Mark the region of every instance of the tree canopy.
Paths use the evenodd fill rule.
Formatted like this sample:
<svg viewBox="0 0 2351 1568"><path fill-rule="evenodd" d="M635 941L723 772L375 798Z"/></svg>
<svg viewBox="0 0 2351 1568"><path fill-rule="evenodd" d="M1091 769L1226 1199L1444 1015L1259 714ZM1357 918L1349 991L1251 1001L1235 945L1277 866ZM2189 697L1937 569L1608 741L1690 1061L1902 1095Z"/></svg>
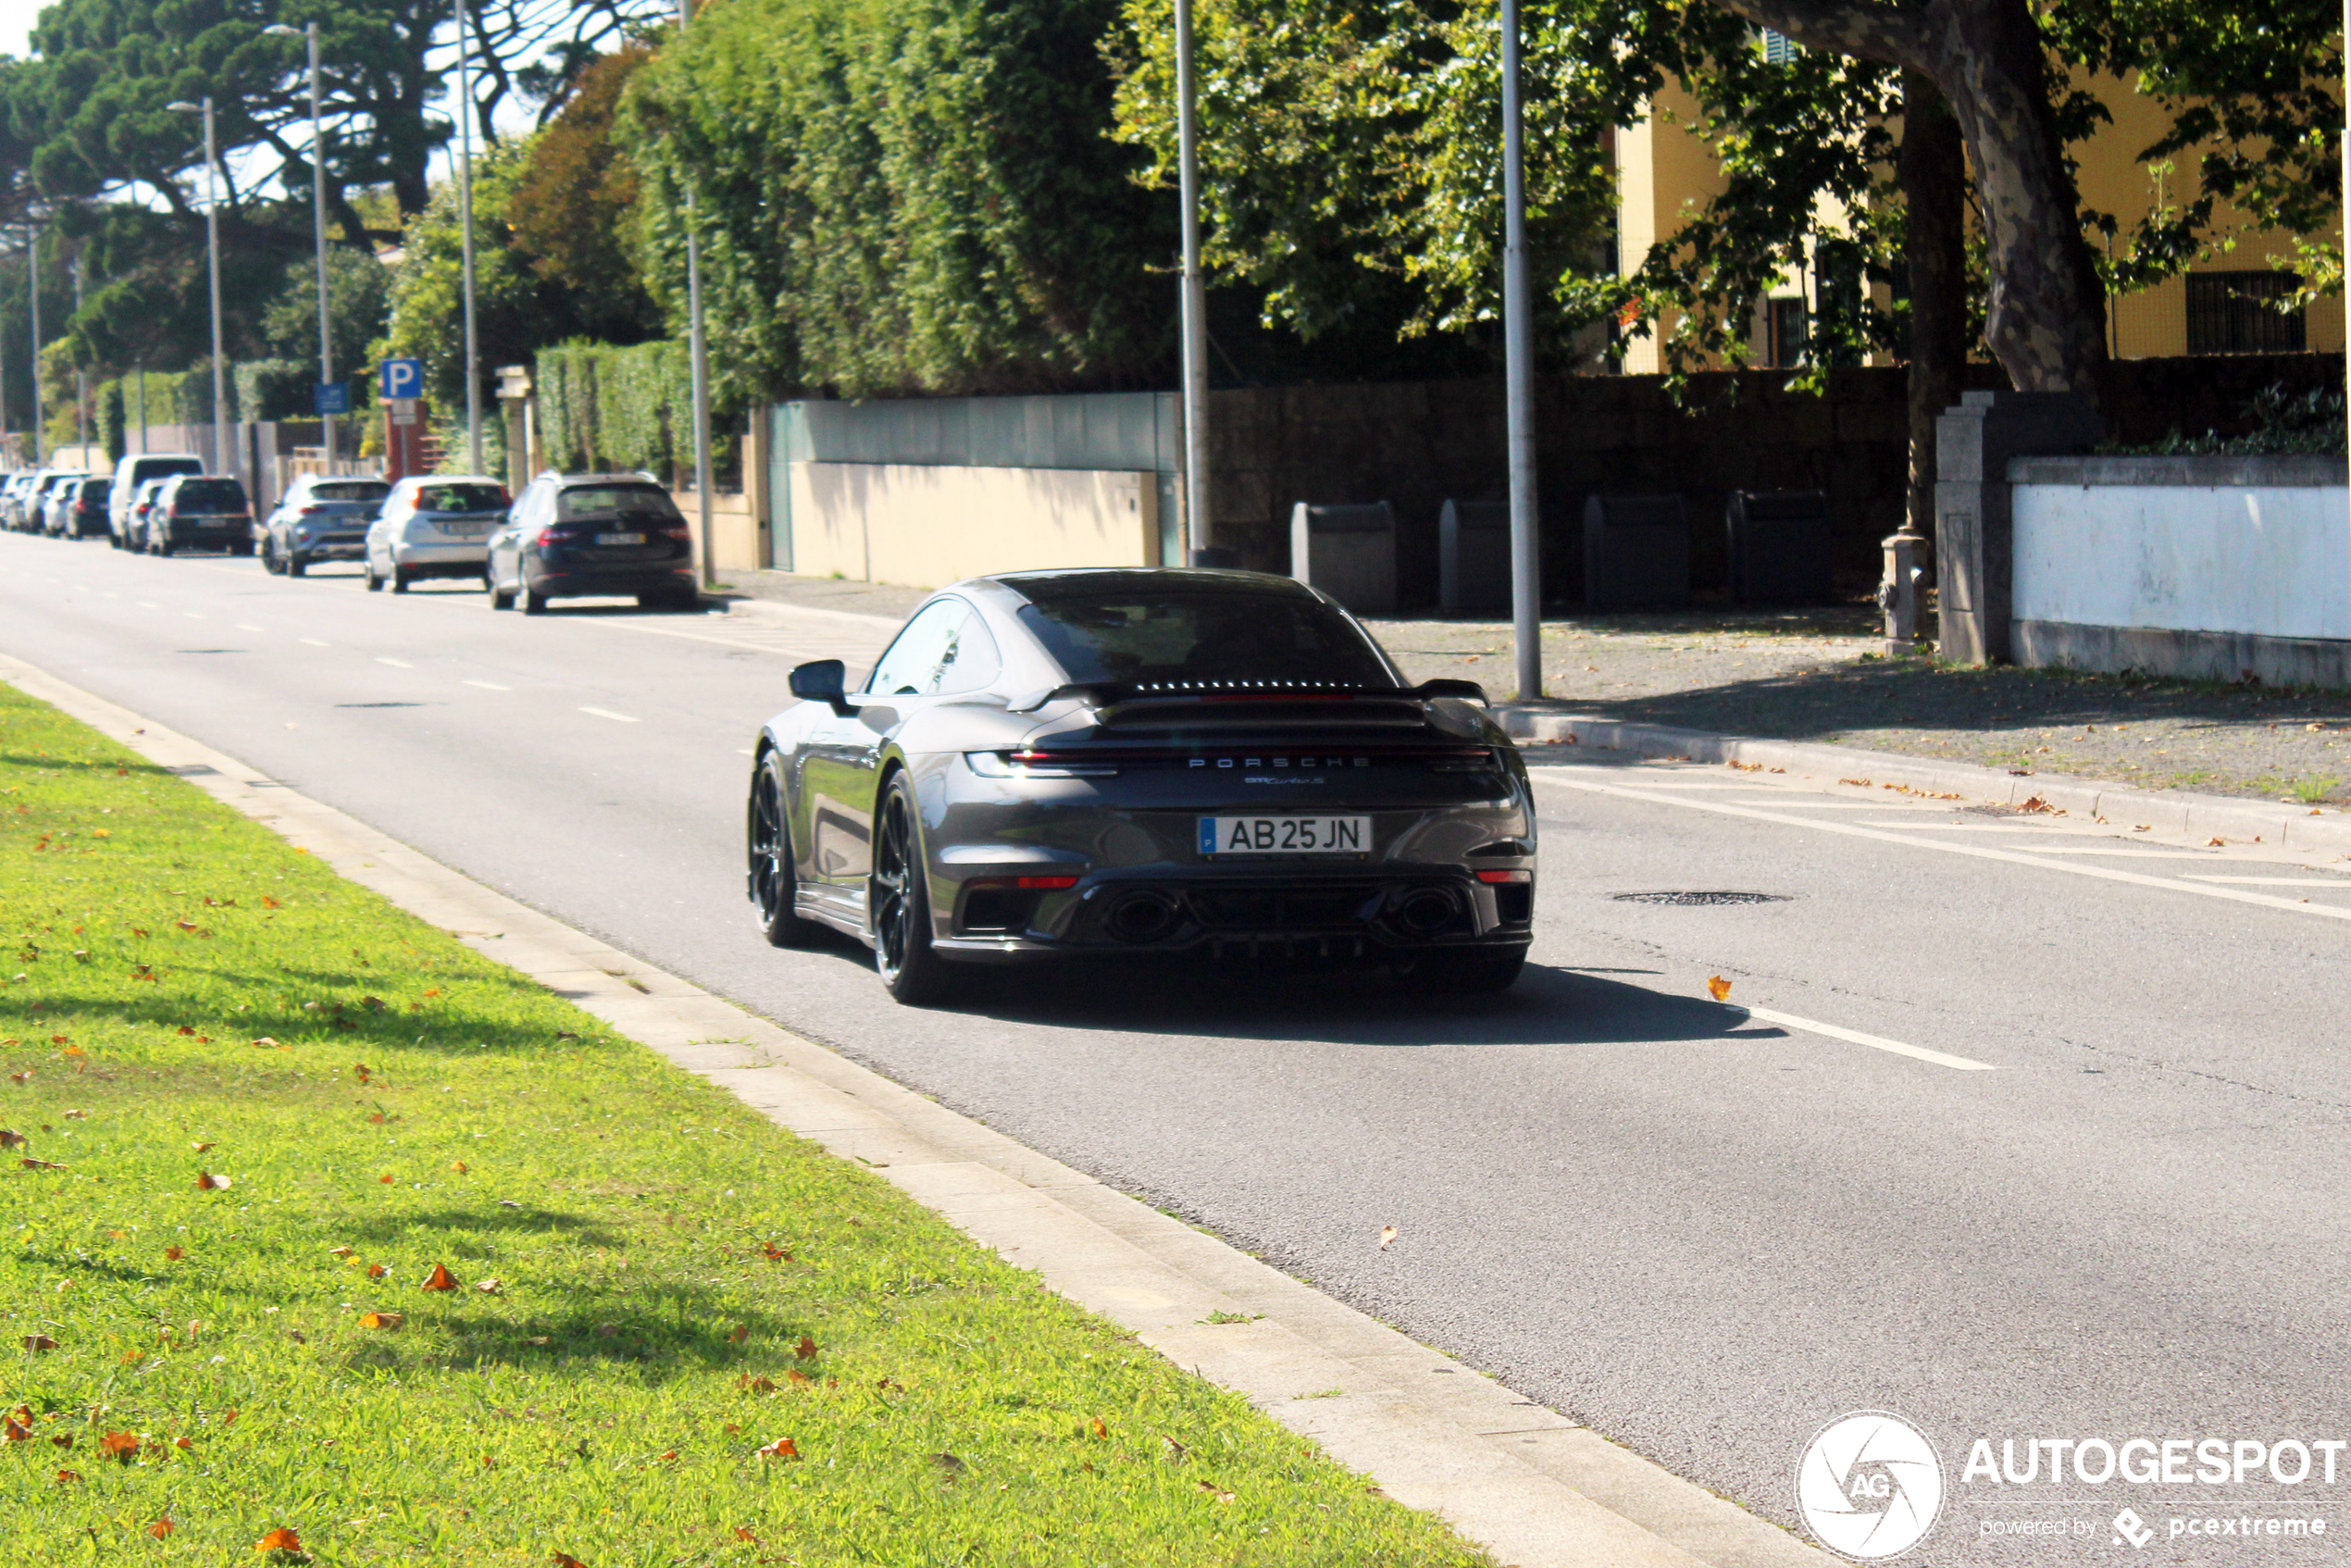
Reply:
<svg viewBox="0 0 2351 1568"><path fill-rule="evenodd" d="M765 392L827 384L852 396L879 392L1006 392L1138 384L1167 365L1176 290L1163 269L1175 250L1172 204L1134 183L1139 156L1108 139L1112 80L1098 48L1115 18L1114 0L914 0L877 6L840 0L736 0L706 12L641 70L621 111L621 141L643 180L641 205L649 282L674 319L683 314L686 197L692 193L702 228L707 329L719 374Z"/></svg>

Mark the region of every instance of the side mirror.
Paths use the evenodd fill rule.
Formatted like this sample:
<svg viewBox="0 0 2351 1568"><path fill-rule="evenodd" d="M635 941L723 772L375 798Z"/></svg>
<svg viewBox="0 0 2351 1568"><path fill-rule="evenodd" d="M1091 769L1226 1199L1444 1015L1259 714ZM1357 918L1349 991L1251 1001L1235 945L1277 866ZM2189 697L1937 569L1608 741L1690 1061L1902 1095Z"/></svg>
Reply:
<svg viewBox="0 0 2351 1568"><path fill-rule="evenodd" d="M826 703L837 714L844 715L852 711L846 700L844 663L838 658L800 665L790 673L790 689L795 697L804 701Z"/></svg>
<svg viewBox="0 0 2351 1568"><path fill-rule="evenodd" d="M1437 678L1425 681L1416 689L1414 694L1422 698L1455 698L1473 702L1483 705L1488 702L1487 694L1480 684L1466 679L1453 678Z"/></svg>

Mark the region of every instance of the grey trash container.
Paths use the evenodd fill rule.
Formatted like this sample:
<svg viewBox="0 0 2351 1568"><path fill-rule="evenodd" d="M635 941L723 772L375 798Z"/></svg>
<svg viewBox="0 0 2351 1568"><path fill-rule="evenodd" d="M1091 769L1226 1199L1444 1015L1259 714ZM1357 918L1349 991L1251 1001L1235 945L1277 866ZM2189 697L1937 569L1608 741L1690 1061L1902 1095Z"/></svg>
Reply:
<svg viewBox="0 0 2351 1568"><path fill-rule="evenodd" d="M1360 614L1392 613L1398 604L1395 523L1392 506L1384 501L1369 504L1315 505L1301 502L1294 505L1291 523L1291 576L1327 593L1350 611Z"/></svg>
<svg viewBox="0 0 2351 1568"><path fill-rule="evenodd" d="M1690 540L1685 499L1678 493L1651 495L1588 497L1585 511L1586 601L1593 610L1686 607L1690 597Z"/></svg>
<svg viewBox="0 0 2351 1568"><path fill-rule="evenodd" d="M1447 499L1441 506L1439 520L1440 609L1447 613L1506 613L1512 607L1510 549L1510 510L1507 503Z"/></svg>
<svg viewBox="0 0 2351 1568"><path fill-rule="evenodd" d="M1815 491L1775 492L1732 492L1725 508L1730 592L1735 604L1763 605L1824 602L1834 596L1830 517L1824 493Z"/></svg>

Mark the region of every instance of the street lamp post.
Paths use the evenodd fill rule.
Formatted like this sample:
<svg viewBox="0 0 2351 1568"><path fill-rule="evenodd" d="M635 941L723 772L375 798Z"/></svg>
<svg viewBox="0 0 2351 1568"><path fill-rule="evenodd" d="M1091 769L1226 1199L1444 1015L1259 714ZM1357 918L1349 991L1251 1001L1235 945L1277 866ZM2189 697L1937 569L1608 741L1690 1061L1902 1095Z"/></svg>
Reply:
<svg viewBox="0 0 2351 1568"><path fill-rule="evenodd" d="M1541 648L1540 543L1537 516L1532 361L1532 313L1525 249L1520 0L1501 0L1502 102L1504 150L1505 238L1503 263L1506 367L1507 442L1514 655L1519 698L1537 699L1544 693Z"/></svg>
<svg viewBox="0 0 2351 1568"><path fill-rule="evenodd" d="M469 47L466 35L467 20L465 0L454 0L458 51L457 110L461 141L460 193L465 331L465 365L470 471L479 474L483 468L477 324L470 138L472 113L469 81Z"/></svg>
<svg viewBox="0 0 2351 1568"><path fill-rule="evenodd" d="M690 183L686 192L686 226L689 282L690 358L698 509L698 538L702 587L716 587L713 549L713 478L711 452L711 421L706 341L703 319L699 248L698 218L694 193ZM678 0L678 23L681 33L691 19L691 0Z"/></svg>
<svg viewBox="0 0 2351 1568"><path fill-rule="evenodd" d="M312 138L314 241L319 333L319 382L322 387L333 382L333 360L330 321L330 293L328 275L328 250L323 164L325 154L322 121L320 43L317 21L312 20L301 31L281 23L264 30L269 35L284 37L303 36L306 43ZM335 472L336 444L336 420L331 413L321 414L328 473Z"/></svg>
<svg viewBox="0 0 2351 1568"><path fill-rule="evenodd" d="M180 101L167 106L174 112L202 115L203 119L208 189L206 221L210 302L213 392L212 406L211 463L215 473L223 470L223 422L226 405L224 355L218 218L219 201L219 172L217 156L213 97L205 95L198 105Z"/></svg>
<svg viewBox="0 0 2351 1568"><path fill-rule="evenodd" d="M1204 284L1200 272L1197 151L1191 0L1175 0L1181 255L1180 310L1182 402L1185 478L1184 553L1176 564L1188 564L1191 550L1209 547L1213 538L1210 511L1208 387Z"/></svg>

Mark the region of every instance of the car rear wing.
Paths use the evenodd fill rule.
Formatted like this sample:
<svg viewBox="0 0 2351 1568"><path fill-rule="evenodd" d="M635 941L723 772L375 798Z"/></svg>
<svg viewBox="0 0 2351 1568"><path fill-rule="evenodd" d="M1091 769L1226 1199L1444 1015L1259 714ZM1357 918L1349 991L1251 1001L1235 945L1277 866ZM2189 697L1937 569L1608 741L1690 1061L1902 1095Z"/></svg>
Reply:
<svg viewBox="0 0 2351 1568"><path fill-rule="evenodd" d="M1076 699L1110 716L1145 709L1161 717L1164 709L1209 704L1240 704L1296 708L1329 704L1350 704L1343 716L1377 722L1381 709L1416 708L1435 699L1463 700L1484 705L1489 701L1482 686L1464 679L1438 678L1408 688L1375 688L1339 683L1306 681L1071 682L1014 699L1007 708L1014 713L1034 712L1057 700Z"/></svg>

